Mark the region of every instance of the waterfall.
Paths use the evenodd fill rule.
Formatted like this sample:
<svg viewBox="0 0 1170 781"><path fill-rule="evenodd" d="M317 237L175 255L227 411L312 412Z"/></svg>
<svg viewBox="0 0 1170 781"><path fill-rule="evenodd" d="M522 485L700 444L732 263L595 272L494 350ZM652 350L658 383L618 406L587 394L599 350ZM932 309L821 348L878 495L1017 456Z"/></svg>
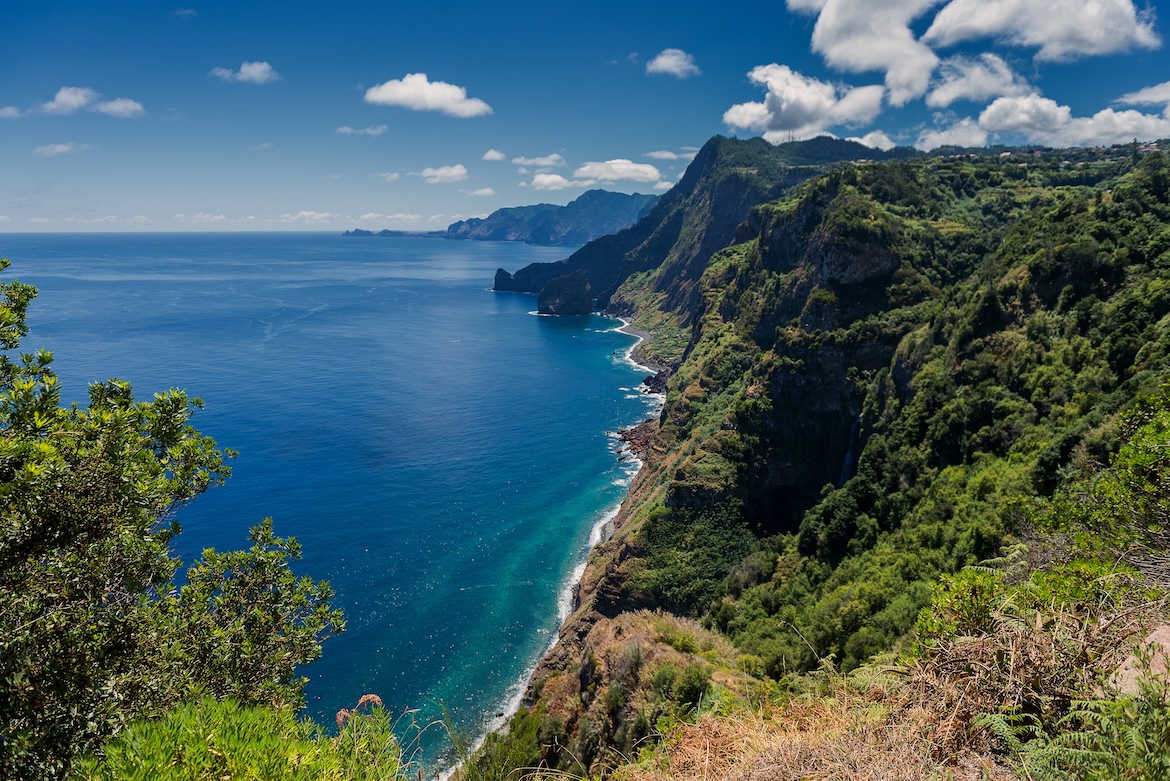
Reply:
<svg viewBox="0 0 1170 781"><path fill-rule="evenodd" d="M839 479L837 483L838 488L842 487L853 475L854 471L855 452L857 445L859 436L861 420L860 413L855 419L851 428L846 452L844 458Z"/></svg>

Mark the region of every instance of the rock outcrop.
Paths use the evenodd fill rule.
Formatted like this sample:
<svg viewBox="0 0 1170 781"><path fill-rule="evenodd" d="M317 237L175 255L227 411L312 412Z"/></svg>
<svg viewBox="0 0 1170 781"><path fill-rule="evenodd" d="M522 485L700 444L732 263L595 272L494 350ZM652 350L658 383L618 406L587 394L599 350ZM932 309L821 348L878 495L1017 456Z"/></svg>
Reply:
<svg viewBox="0 0 1170 781"><path fill-rule="evenodd" d="M587 315L592 313L593 309L592 289L585 271L579 269L571 274L553 279L541 289L538 298L538 310L539 314L564 315Z"/></svg>

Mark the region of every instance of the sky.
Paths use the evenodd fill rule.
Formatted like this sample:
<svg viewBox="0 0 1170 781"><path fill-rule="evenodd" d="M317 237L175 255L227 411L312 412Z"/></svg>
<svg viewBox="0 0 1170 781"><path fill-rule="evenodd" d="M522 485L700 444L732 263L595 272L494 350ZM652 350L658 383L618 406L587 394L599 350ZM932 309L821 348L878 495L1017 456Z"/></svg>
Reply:
<svg viewBox="0 0 1170 781"><path fill-rule="evenodd" d="M433 230L510 205L569 202L590 188L661 194L676 182L699 147L716 134L781 142L827 134L878 147L1007 144L1090 146L1170 137L1170 0L780 0L736 3L569 0L562 2L346 2L185 0L189 5L153 0L3 0L0 11L0 232L59 231L345 230L349 228Z"/></svg>

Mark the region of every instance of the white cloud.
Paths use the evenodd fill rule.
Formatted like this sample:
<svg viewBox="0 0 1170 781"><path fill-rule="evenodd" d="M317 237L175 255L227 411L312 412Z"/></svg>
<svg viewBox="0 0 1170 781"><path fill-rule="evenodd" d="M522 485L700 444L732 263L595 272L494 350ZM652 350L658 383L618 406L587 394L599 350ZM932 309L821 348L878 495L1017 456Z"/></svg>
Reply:
<svg viewBox="0 0 1170 781"><path fill-rule="evenodd" d="M382 172L377 175L387 182L392 182L396 181L400 178L400 174L396 172Z"/></svg>
<svg viewBox="0 0 1170 781"><path fill-rule="evenodd" d="M421 221L421 215L416 214L404 213L383 214L377 213L367 213L360 216L359 220L370 221L395 222L400 223L404 222L411 223Z"/></svg>
<svg viewBox="0 0 1170 781"><path fill-rule="evenodd" d="M885 151L892 149L896 146L895 142L884 132L880 130L875 130L860 137L850 137L848 140L856 142L868 147Z"/></svg>
<svg viewBox="0 0 1170 781"><path fill-rule="evenodd" d="M783 65L771 64L754 68L748 75L753 82L766 87L767 93L764 103L754 102L737 104L726 111L722 120L729 126L764 133L769 140L780 141L790 136L796 139L811 138L825 133L829 127L840 124L857 125L871 122L880 111L884 88L876 85L852 88L841 88L801 74Z"/></svg>
<svg viewBox="0 0 1170 781"><path fill-rule="evenodd" d="M335 213L321 212L306 210L294 214L288 213L280 215L280 222L295 223L301 222L308 223L323 223L337 218L341 215Z"/></svg>
<svg viewBox="0 0 1170 781"><path fill-rule="evenodd" d="M1155 48L1160 44L1151 12L1138 12L1131 0L966 0L951 0L937 15L922 40L930 45L945 46L976 39L991 38L1009 44L1039 48L1035 58L1044 61L1068 61L1087 56L1110 54L1129 50L1134 47Z"/></svg>
<svg viewBox="0 0 1170 781"><path fill-rule="evenodd" d="M226 81L233 81L260 84L270 83L279 79L280 75L267 61L248 62L244 61L237 72L227 68L217 67L212 69L209 74Z"/></svg>
<svg viewBox="0 0 1170 781"><path fill-rule="evenodd" d="M680 49L674 48L666 48L645 65L646 74L665 74L674 76L681 79L702 74L700 69L696 66L692 55Z"/></svg>
<svg viewBox="0 0 1170 781"><path fill-rule="evenodd" d="M1004 60L995 54L985 53L974 59L958 56L943 61L939 69L939 76L926 99L927 105L938 108L944 108L959 100L984 101L998 97L1027 95L1032 89L1025 80L1015 74Z"/></svg>
<svg viewBox="0 0 1170 781"><path fill-rule="evenodd" d="M196 16L196 12L194 9L184 8L179 8L172 12L172 16L182 19L184 21L188 21Z"/></svg>
<svg viewBox="0 0 1170 781"><path fill-rule="evenodd" d="M35 224L47 224L49 221L49 219L44 217L32 217L34 218L29 218L28 222Z"/></svg>
<svg viewBox="0 0 1170 781"><path fill-rule="evenodd" d="M643 163L635 163L627 159L614 159L603 162L588 162L576 169L574 176L579 179L588 179L598 181L617 181L658 182L661 178L661 173L655 166Z"/></svg>
<svg viewBox="0 0 1170 781"><path fill-rule="evenodd" d="M1170 81L1125 94L1114 101L1115 104L1126 105L1166 105L1170 110Z"/></svg>
<svg viewBox="0 0 1170 781"><path fill-rule="evenodd" d="M1033 93L1024 97L999 98L984 110L980 116L979 123L983 128L996 132L1021 133L1030 136L1060 126L1067 125L1071 120L1071 107L1058 105L1054 100Z"/></svg>
<svg viewBox="0 0 1170 781"><path fill-rule="evenodd" d="M113 100L98 103L92 107L93 111L117 118L138 118L144 115L145 111L144 107L136 101L126 98L118 98Z"/></svg>
<svg viewBox="0 0 1170 781"><path fill-rule="evenodd" d="M263 151L272 148L273 144L270 142L263 142L251 148L254 151Z"/></svg>
<svg viewBox="0 0 1170 781"><path fill-rule="evenodd" d="M100 97L96 91L87 87L60 87L52 101L42 104L41 108L44 112L52 114L70 114L87 106Z"/></svg>
<svg viewBox="0 0 1170 781"><path fill-rule="evenodd" d="M698 150L689 150L682 152L675 152L667 150L659 150L650 152L643 155L652 159L668 161L685 160L690 160L694 158Z"/></svg>
<svg viewBox="0 0 1170 781"><path fill-rule="evenodd" d="M466 180L468 177L468 172L465 166L461 164L457 164L452 166L428 167L423 169L419 174L430 184L452 183Z"/></svg>
<svg viewBox="0 0 1170 781"><path fill-rule="evenodd" d="M139 102L126 98L118 98L108 101L101 101L101 94L89 87L61 87L55 95L53 100L40 105L39 110L46 114L68 115L83 109L100 113L117 118L139 118L145 114L145 109ZM0 118L17 118L25 114L15 106L0 107Z"/></svg>
<svg viewBox="0 0 1170 781"><path fill-rule="evenodd" d="M17 107L11 106L0 107L0 119L14 119L22 116L22 112Z"/></svg>
<svg viewBox="0 0 1170 781"><path fill-rule="evenodd" d="M355 134L359 135L378 136L382 135L389 127L384 124L372 125L365 128L357 129L347 126L342 126L337 128L336 132L341 134L350 135Z"/></svg>
<svg viewBox="0 0 1170 781"><path fill-rule="evenodd" d="M468 195L476 197L482 197L493 196L497 193L490 187L485 187L467 193Z"/></svg>
<svg viewBox="0 0 1170 781"><path fill-rule="evenodd" d="M970 118L964 118L947 127L933 130L923 131L914 145L918 148L927 151L943 146L980 147L987 145L988 133Z"/></svg>
<svg viewBox="0 0 1170 781"><path fill-rule="evenodd" d="M437 111L451 116L463 118L479 116L493 113L491 107L485 102L477 98L468 98L466 88L440 81L431 82L425 73L411 73L399 80L393 79L368 89L365 94L365 101L373 104L398 106L418 111Z"/></svg>
<svg viewBox="0 0 1170 781"><path fill-rule="evenodd" d="M79 147L72 141L67 143L58 143L39 146L34 149L34 154L44 157L53 157L78 151Z"/></svg>
<svg viewBox="0 0 1170 781"><path fill-rule="evenodd" d="M537 168L546 168L566 165L566 162L560 154L555 153L545 156L532 158L520 157L512 158L512 163L521 166L531 166Z"/></svg>
<svg viewBox="0 0 1170 781"><path fill-rule="evenodd" d="M1093 146L1127 142L1133 138L1152 139L1170 136L1170 118L1146 114L1133 110L1118 111L1106 108L1089 117L1073 117L1070 107L1057 104L1054 100L1034 94L1028 96L999 98L984 110L979 119L980 127L991 132L1020 134L1029 141L1056 146Z"/></svg>
<svg viewBox="0 0 1170 781"><path fill-rule="evenodd" d="M926 93L931 74L939 60L931 48L916 40L909 23L937 4L938 0L788 0L788 7L792 10L818 14L812 38L812 49L824 56L829 65L847 72L857 73L871 71L884 71L890 102L897 107Z"/></svg>
<svg viewBox="0 0 1170 781"><path fill-rule="evenodd" d="M486 161L501 161L506 160L506 155L501 151L491 148L481 158Z"/></svg>
<svg viewBox="0 0 1170 781"><path fill-rule="evenodd" d="M121 218L114 215L108 215L103 217L87 218L71 217L65 218L65 223L70 224L80 224L84 225L101 224L112 224L122 222Z"/></svg>
<svg viewBox="0 0 1170 781"><path fill-rule="evenodd" d="M219 214L208 212L201 213L197 213L191 217L191 222L201 224L208 224L221 223L226 221L225 215L221 213Z"/></svg>
<svg viewBox="0 0 1170 781"><path fill-rule="evenodd" d="M558 174L535 174L531 186L538 190L560 190L573 187L588 186L593 182L580 183L571 181L563 176Z"/></svg>
<svg viewBox="0 0 1170 781"><path fill-rule="evenodd" d="M660 181L653 186L653 189L661 192L669 190L673 187L675 183L667 181Z"/></svg>

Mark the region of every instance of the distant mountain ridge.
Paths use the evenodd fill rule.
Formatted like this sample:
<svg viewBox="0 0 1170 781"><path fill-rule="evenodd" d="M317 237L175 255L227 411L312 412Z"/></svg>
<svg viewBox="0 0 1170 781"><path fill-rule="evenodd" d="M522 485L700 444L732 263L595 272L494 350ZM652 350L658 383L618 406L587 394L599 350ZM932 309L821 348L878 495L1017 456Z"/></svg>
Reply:
<svg viewBox="0 0 1170 781"><path fill-rule="evenodd" d="M631 226L648 213L658 200L658 196L654 195L616 193L603 190L589 190L567 205L540 204L499 209L485 218L473 218L454 223L447 228L446 237L450 239L513 241L545 245L581 245Z"/></svg>

